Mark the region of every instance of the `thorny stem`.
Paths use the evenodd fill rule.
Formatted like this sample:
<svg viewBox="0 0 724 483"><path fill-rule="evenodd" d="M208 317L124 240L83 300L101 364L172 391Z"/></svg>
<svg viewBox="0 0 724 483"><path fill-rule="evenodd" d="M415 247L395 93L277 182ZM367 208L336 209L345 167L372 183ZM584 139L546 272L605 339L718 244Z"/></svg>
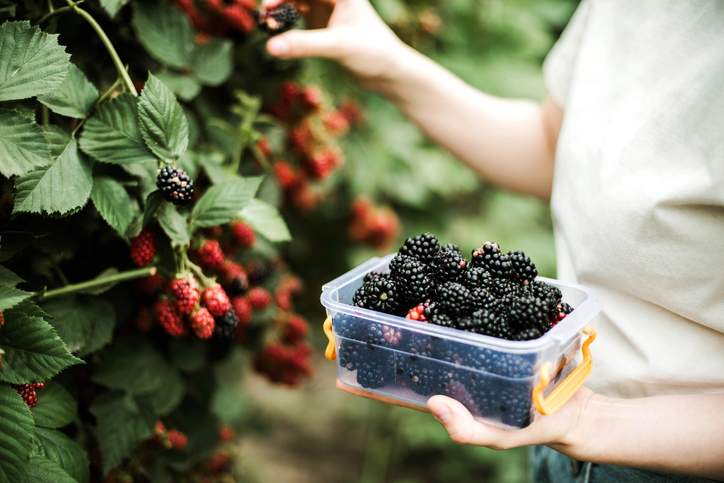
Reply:
<svg viewBox="0 0 724 483"><path fill-rule="evenodd" d="M78 6L78 4L72 0L65 0L73 10L86 20L97 34L107 50L120 76L129 92L137 97L138 93L129 75L115 49L110 40L105 33L102 28L90 14Z"/></svg>
<svg viewBox="0 0 724 483"><path fill-rule="evenodd" d="M69 284L59 288L45 291L38 292L34 295L37 299L46 300L52 298L68 295L106 285L155 275L157 272L157 267L144 267L140 268L121 272L110 275L102 276L86 281L73 284Z"/></svg>

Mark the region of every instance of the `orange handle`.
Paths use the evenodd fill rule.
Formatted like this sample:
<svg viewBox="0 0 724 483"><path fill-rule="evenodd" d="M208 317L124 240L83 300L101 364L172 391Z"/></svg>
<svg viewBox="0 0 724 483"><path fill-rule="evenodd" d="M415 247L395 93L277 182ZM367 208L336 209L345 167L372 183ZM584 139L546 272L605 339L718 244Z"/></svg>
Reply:
<svg viewBox="0 0 724 483"><path fill-rule="evenodd" d="M540 379L533 391L533 403L540 414L545 415L549 415L554 413L564 405L583 384L590 373L592 368L592 359L590 347L596 337L596 331L590 327L587 327L582 331L588 336L582 345L582 360L578 367L577 367L546 396L544 396L544 391L549 384L551 379L550 372L551 364L548 362L543 365L540 370Z"/></svg>
<svg viewBox="0 0 724 483"><path fill-rule="evenodd" d="M325 351L325 358L331 361L336 359L336 347L334 334L332 326L332 321L331 317L327 317L323 325L323 329L328 341Z"/></svg>

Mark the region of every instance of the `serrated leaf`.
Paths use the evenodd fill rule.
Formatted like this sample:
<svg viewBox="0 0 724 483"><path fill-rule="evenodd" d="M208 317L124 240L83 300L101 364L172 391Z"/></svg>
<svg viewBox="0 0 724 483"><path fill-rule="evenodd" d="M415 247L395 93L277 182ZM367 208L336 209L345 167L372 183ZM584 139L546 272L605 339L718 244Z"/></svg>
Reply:
<svg viewBox="0 0 724 483"><path fill-rule="evenodd" d="M149 149L159 157L163 159L178 159L185 151L188 145L188 123L183 110L168 87L150 73L148 79L138 100L138 117L141 134Z"/></svg>
<svg viewBox="0 0 724 483"><path fill-rule="evenodd" d="M89 461L85 450L78 443L59 431L51 429L36 427L33 439L33 444L32 455L44 457L54 462L75 480L81 483L86 483L89 479Z"/></svg>
<svg viewBox="0 0 724 483"><path fill-rule="evenodd" d="M27 483L77 483L77 481L69 475L55 462L43 456L32 456L29 460L27 466Z"/></svg>
<svg viewBox="0 0 724 483"><path fill-rule="evenodd" d="M0 266L0 285L5 286L9 286L13 287L19 283L24 281L23 279L10 270L3 266Z"/></svg>
<svg viewBox="0 0 724 483"><path fill-rule="evenodd" d="M108 177L99 177L94 180L93 188L91 194L91 199L98 212L103 218L120 236L124 236L129 226L136 215L134 203L123 186L112 178Z"/></svg>
<svg viewBox="0 0 724 483"><path fill-rule="evenodd" d="M111 17L114 17L117 13L124 5L128 3L128 0L99 0L102 6Z"/></svg>
<svg viewBox="0 0 724 483"><path fill-rule="evenodd" d="M47 142L42 130L33 119L25 116L20 112L7 109L0 109L0 173L6 177L23 175L33 170L50 164L52 160Z"/></svg>
<svg viewBox="0 0 724 483"><path fill-rule="evenodd" d="M76 413L76 402L67 390L60 384L53 382L47 382L45 388L38 391L38 403L35 407L31 409L36 426L54 429L63 427L71 423L75 417Z"/></svg>
<svg viewBox="0 0 724 483"><path fill-rule="evenodd" d="M60 156L70 141L70 135L58 126L56 125L50 124L42 127L43 133L47 142L51 159L54 159Z"/></svg>
<svg viewBox="0 0 724 483"><path fill-rule="evenodd" d="M5 311L5 324L0 332L0 348L5 352L4 361L0 369L0 380L13 384L22 384L46 380L50 379L67 367L84 362L70 353L52 326L40 317L27 315L19 311Z"/></svg>
<svg viewBox="0 0 724 483"><path fill-rule="evenodd" d="M138 396L138 399L145 405L153 409L159 416L163 416L174 410L181 402L185 393L185 388L180 376L177 372L169 367L165 375L162 379L161 385L152 392L148 394Z"/></svg>
<svg viewBox="0 0 724 483"><path fill-rule="evenodd" d="M190 101L197 96L201 89L201 85L191 77L187 75L170 72L162 72L157 74L157 76L163 83L169 87L174 94L184 101Z"/></svg>
<svg viewBox="0 0 724 483"><path fill-rule="evenodd" d="M212 39L207 42L200 45L196 45L193 52L192 61L192 67L193 75L202 83L208 85L215 86L219 85L227 80L231 74L233 65L232 48L232 42L225 40Z"/></svg>
<svg viewBox="0 0 724 483"><path fill-rule="evenodd" d="M100 162L124 165L134 163L155 162L155 156L149 151L144 142L138 125L136 100L131 94L123 94L100 105L85 124L80 140L80 146L83 151Z"/></svg>
<svg viewBox="0 0 724 483"><path fill-rule="evenodd" d="M239 212L251 201L259 188L262 178L258 177L249 177L222 183L210 187L206 192L196 203L191 214L191 223L192 231L197 228L224 224L238 217Z"/></svg>
<svg viewBox="0 0 724 483"><path fill-rule="evenodd" d="M62 84L53 91L42 96L38 96L38 101L45 105L55 113L69 117L81 119L85 117L90 111L99 95L98 91L94 85L89 81L81 70L76 65L71 63L69 66L68 74Z"/></svg>
<svg viewBox="0 0 724 483"><path fill-rule="evenodd" d="M160 354L144 339L133 338L125 338L117 341L102 353L100 362L97 366L92 378L94 382L112 389L119 389L135 395L148 394L153 392L163 385L163 379L171 372L170 367Z"/></svg>
<svg viewBox="0 0 724 483"><path fill-rule="evenodd" d="M249 203L240 213L240 217L250 225L254 230L273 242L279 242L291 240L291 235L285 222L277 209L273 206L263 201L256 199L252 199Z"/></svg>
<svg viewBox="0 0 724 483"><path fill-rule="evenodd" d="M48 301L43 304L43 308L51 317L50 323L55 327L58 334L64 342L70 352L86 354L98 349L110 341L113 328L115 324L115 311L111 303L101 298L89 297L67 297Z"/></svg>
<svg viewBox="0 0 724 483"><path fill-rule="evenodd" d="M10 286L0 286L0 311L6 310L16 306L33 295L31 292L27 292Z"/></svg>
<svg viewBox="0 0 724 483"><path fill-rule="evenodd" d="M129 456L138 443L152 436L152 428L157 416L147 409L139 405L131 398L117 392L113 392L102 395L93 402L90 409L98 422L96 434L103 457L103 471L106 475L110 470L122 463L125 458Z"/></svg>
<svg viewBox="0 0 724 483"><path fill-rule="evenodd" d="M65 48L58 44L58 34L47 34L35 26L31 26L29 21L9 21L0 25L0 101L23 99L51 92L61 85L68 72L70 55L65 52Z"/></svg>
<svg viewBox="0 0 724 483"><path fill-rule="evenodd" d="M77 143L72 139L63 152L50 166L33 171L24 176L17 179L15 185L16 193L13 213L24 212L32 213L65 214L73 210L83 207L89 198L93 184L90 164L77 149Z"/></svg>
<svg viewBox="0 0 724 483"><path fill-rule="evenodd" d="M173 67L180 68L189 66L192 51L194 47L194 32L189 20L177 7L164 1L155 2L135 3L134 8L133 25L139 40L150 54L160 62Z"/></svg>
<svg viewBox="0 0 724 483"><path fill-rule="evenodd" d="M190 235L187 221L170 202L163 202L157 212L157 218L159 223L164 231L169 237L174 245L183 246L190 244Z"/></svg>
<svg viewBox="0 0 724 483"><path fill-rule="evenodd" d="M144 212L143 217L143 226L147 226L151 222L153 218L164 201L162 193L158 190L155 190L148 195L146 199Z"/></svg>
<svg viewBox="0 0 724 483"><path fill-rule="evenodd" d="M12 483L24 480L24 463L30 451L32 437L34 425L31 412L18 393L11 387L0 384L0 483Z"/></svg>

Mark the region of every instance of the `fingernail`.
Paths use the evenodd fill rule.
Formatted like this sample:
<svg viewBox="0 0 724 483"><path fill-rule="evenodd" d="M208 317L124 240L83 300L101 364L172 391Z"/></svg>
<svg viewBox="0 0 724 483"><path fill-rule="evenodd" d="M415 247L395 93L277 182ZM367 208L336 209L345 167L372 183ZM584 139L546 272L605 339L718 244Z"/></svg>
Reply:
<svg viewBox="0 0 724 483"><path fill-rule="evenodd" d="M288 44L285 40L281 39L273 39L269 41L268 48L269 52L274 55L282 55L286 54L289 50Z"/></svg>

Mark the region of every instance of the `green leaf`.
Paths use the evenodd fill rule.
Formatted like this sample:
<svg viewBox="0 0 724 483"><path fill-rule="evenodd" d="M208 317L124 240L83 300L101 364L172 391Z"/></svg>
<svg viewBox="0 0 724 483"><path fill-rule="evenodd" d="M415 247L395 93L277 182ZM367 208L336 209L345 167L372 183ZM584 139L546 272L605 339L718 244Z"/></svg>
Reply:
<svg viewBox="0 0 724 483"><path fill-rule="evenodd" d="M125 189L120 183L109 177L100 177L95 178L93 188L91 194L91 199L98 212L109 225L121 236L125 236L127 230L135 216L135 205Z"/></svg>
<svg viewBox="0 0 724 483"><path fill-rule="evenodd" d="M232 42L225 40L212 39L203 44L195 46L192 59L192 65L193 75L203 84L214 86L220 85L228 79L232 71L233 64L232 49Z"/></svg>
<svg viewBox="0 0 724 483"><path fill-rule="evenodd" d="M139 40L150 54L158 61L167 65L178 68L188 67L194 46L194 31L188 19L178 8L163 1L156 2L134 3L133 25Z"/></svg>
<svg viewBox="0 0 724 483"><path fill-rule="evenodd" d="M180 376L177 372L169 369L160 386L150 394L138 396L137 398L159 415L163 416L174 410L181 402L185 393L185 388Z"/></svg>
<svg viewBox="0 0 724 483"><path fill-rule="evenodd" d="M163 202L159 208L157 214L158 221L164 231L169 237L174 245L181 246L189 245L190 241L190 235L187 221L170 202Z"/></svg>
<svg viewBox="0 0 724 483"><path fill-rule="evenodd" d="M119 389L135 395L148 394L158 390L164 383L164 378L173 372L169 365L163 358L145 339L135 338L125 338L117 341L101 354L101 359L92 377L93 381L111 389Z"/></svg>
<svg viewBox="0 0 724 483"><path fill-rule="evenodd" d="M129 456L138 443L150 437L157 416L146 408L140 406L131 398L116 392L104 394L95 400L90 409L98 422L96 433L103 459L103 469L104 475L122 463L125 458Z"/></svg>
<svg viewBox="0 0 724 483"><path fill-rule="evenodd" d="M0 385L0 483L13 483L24 480L24 463L30 451L32 434L34 426L31 412L18 393L12 388L6 385Z"/></svg>
<svg viewBox="0 0 724 483"><path fill-rule="evenodd" d="M191 77L187 75L170 72L157 73L157 77L166 85L171 89L171 91L184 101L190 101L197 96L201 89L201 85Z"/></svg>
<svg viewBox="0 0 724 483"><path fill-rule="evenodd" d="M28 118L17 111L6 109L0 109L0 174L7 177L25 174L34 169L48 165L52 161L47 142L42 130L32 118Z"/></svg>
<svg viewBox="0 0 724 483"><path fill-rule="evenodd" d="M256 199L252 199L246 207L241 210L240 217L245 221L256 231L271 241L276 242L288 241L292 238L287 226L277 209L273 206L263 201Z"/></svg>
<svg viewBox="0 0 724 483"><path fill-rule="evenodd" d="M164 201L163 195L159 190L155 190L150 193L146 198L145 207L143 215L143 226L147 226L151 222Z"/></svg>
<svg viewBox="0 0 724 483"><path fill-rule="evenodd" d="M43 133L47 141L51 159L55 159L61 155L70 141L71 139L69 134L58 126L50 124L51 125L42 126Z"/></svg>
<svg viewBox="0 0 724 483"><path fill-rule="evenodd" d="M85 450L75 441L58 430L36 427L33 440L33 445L32 456L37 456L44 457L54 462L76 481L83 483L89 481L89 461Z"/></svg>
<svg viewBox="0 0 724 483"><path fill-rule="evenodd" d="M60 384L53 382L47 382L45 388L38 391L38 405L31 409L36 426L54 429L63 427L71 423L75 417L76 413L76 402L67 390Z"/></svg>
<svg viewBox="0 0 724 483"><path fill-rule="evenodd" d="M149 73L149 77L138 100L138 118L142 137L151 151L163 159L178 159L186 150L188 143L188 123L183 110L176 100L172 92L157 78Z"/></svg>
<svg viewBox="0 0 724 483"><path fill-rule="evenodd" d="M131 94L123 94L99 106L85 124L80 140L80 146L83 151L98 161L106 163L121 164L142 163L156 160L155 156L148 149L143 141L138 125L136 100Z"/></svg>
<svg viewBox="0 0 724 483"><path fill-rule="evenodd" d="M66 77L70 63L70 55L66 53L64 48L58 44L58 34L48 34L42 31L36 26L31 26L29 21L9 21L0 25L0 101L23 99L49 93L59 87Z"/></svg>
<svg viewBox="0 0 724 483"><path fill-rule="evenodd" d="M84 362L70 353L52 326L40 317L26 314L18 310L5 311L5 324L0 332L0 348L5 352L4 361L0 370L0 380L13 384L22 384L46 380L50 379L67 367Z"/></svg>
<svg viewBox="0 0 724 483"><path fill-rule="evenodd" d="M5 286L11 286L13 287L19 283L24 281L23 279L10 270L0 265L0 285Z"/></svg>
<svg viewBox="0 0 724 483"><path fill-rule="evenodd" d="M50 166L33 171L22 177L17 179L15 184L16 192L15 204L13 213L23 212L52 214L57 213L62 215L84 206L90 195L93 183L90 165L78 150L76 141L72 139L61 155Z"/></svg>
<svg viewBox="0 0 724 483"><path fill-rule="evenodd" d="M98 91L94 85L89 81L80 69L71 63L69 66L68 74L62 84L52 92L38 97L38 101L45 105L53 111L58 114L74 118L82 119L89 113L99 95Z"/></svg>
<svg viewBox="0 0 724 483"><path fill-rule="evenodd" d="M9 286L0 286L0 311L6 310L16 306L33 295L31 293Z"/></svg>
<svg viewBox="0 0 724 483"><path fill-rule="evenodd" d="M102 6L111 17L114 17L117 13L124 5L128 3L128 0L99 0Z"/></svg>
<svg viewBox="0 0 724 483"><path fill-rule="evenodd" d="M262 177L248 177L211 186L206 192L196 203L191 214L191 223L192 231L197 228L224 224L238 217L239 212L252 200L260 185Z"/></svg>
<svg viewBox="0 0 724 483"><path fill-rule="evenodd" d="M27 483L77 483L77 481L66 473L57 463L43 456L33 456L28 460L27 471Z"/></svg>
<svg viewBox="0 0 724 483"><path fill-rule="evenodd" d="M65 343L69 351L76 353L81 352L85 354L98 349L110 341L111 333L115 323L115 311L111 303L101 298L91 297L67 297L48 301L43 304L43 309L49 313L52 318L50 322L56 329L57 333Z"/></svg>

